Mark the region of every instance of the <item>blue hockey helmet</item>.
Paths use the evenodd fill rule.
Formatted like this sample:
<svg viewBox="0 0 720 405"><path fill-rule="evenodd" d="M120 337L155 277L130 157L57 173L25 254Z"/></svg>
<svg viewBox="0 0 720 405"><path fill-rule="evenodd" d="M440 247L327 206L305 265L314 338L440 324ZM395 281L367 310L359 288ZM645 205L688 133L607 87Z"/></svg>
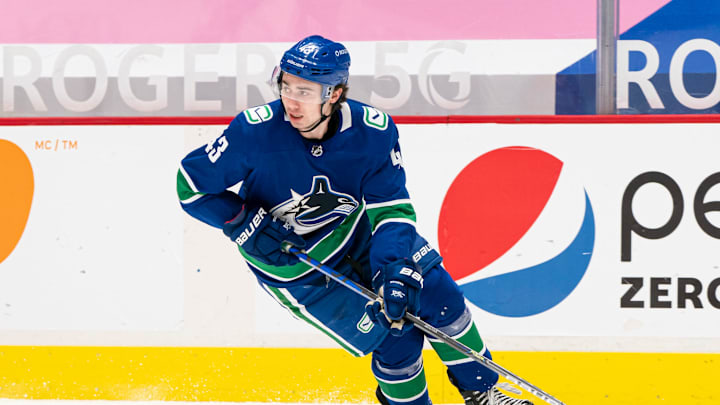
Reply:
<svg viewBox="0 0 720 405"><path fill-rule="evenodd" d="M284 53L279 66L279 70L322 85L322 102L326 101L330 96L334 87L340 84L347 84L349 76L349 69L351 61L348 50L340 43L330 40L318 35L314 35L301 40Z"/></svg>

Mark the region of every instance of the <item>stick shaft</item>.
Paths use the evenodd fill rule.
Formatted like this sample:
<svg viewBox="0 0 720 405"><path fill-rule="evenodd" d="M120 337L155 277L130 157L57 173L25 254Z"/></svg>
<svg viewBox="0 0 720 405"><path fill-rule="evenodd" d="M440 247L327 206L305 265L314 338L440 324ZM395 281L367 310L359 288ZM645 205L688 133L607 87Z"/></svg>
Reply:
<svg viewBox="0 0 720 405"><path fill-rule="evenodd" d="M565 405L565 404L501 366L461 343L455 339L412 314L406 313L403 318L412 323L424 333L442 341L475 361L480 363L494 372L521 387L537 397L550 404L555 405ZM308 254L293 246L283 246L283 250L296 256L299 260L317 270L370 301L381 298L371 290L362 285L357 283L330 267L312 258Z"/></svg>

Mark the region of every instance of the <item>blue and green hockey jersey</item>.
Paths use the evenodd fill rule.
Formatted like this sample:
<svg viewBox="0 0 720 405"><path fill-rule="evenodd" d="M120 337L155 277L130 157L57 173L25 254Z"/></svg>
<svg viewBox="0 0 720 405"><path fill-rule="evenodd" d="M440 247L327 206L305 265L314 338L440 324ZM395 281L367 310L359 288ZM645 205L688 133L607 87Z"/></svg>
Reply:
<svg viewBox="0 0 720 405"><path fill-rule="evenodd" d="M269 104L248 109L238 115L216 140L191 152L182 160L177 179L177 189L182 208L192 216L218 229L239 212L243 203L264 209L288 222L307 242L306 249L311 256L331 266L337 265L347 254L365 250L357 247L370 245L370 264L373 269L402 257L410 257L415 237L415 213L405 186L405 176L396 127L388 115L372 107L350 100L342 104L338 114L336 134L322 141L306 139L291 125L284 112L281 102L277 100ZM252 271L264 282L276 285L294 284L305 280L313 269L302 263L291 266L269 266L256 260L240 249Z"/></svg>

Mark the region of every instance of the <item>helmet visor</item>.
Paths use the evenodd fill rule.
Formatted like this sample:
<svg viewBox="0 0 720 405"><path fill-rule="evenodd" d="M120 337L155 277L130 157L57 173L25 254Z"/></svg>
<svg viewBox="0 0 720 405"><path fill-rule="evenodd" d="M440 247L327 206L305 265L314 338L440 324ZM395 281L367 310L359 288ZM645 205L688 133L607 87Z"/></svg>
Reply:
<svg viewBox="0 0 720 405"><path fill-rule="evenodd" d="M286 72L284 74L278 65L274 70L271 80L272 87L277 96L293 100L304 103L317 104L323 104L326 99L323 95L325 86L319 83L309 81L290 74Z"/></svg>

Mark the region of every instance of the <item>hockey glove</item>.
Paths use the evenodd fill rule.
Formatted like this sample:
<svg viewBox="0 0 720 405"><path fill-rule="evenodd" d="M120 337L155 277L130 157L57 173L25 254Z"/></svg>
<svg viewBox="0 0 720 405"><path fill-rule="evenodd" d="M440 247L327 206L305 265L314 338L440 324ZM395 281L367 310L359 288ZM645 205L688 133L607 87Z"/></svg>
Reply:
<svg viewBox="0 0 720 405"><path fill-rule="evenodd" d="M410 323L406 323L403 318L406 312L416 314L420 307L420 294L423 284L423 278L413 262L407 259L400 259L385 265L375 279L375 286L382 300L369 301L366 305L366 311L370 319L375 323L389 330L393 336L402 336L414 326ZM377 279L383 277L382 283Z"/></svg>
<svg viewBox="0 0 720 405"><path fill-rule="evenodd" d="M242 210L232 219L224 224L223 229L224 234L239 245L247 254L267 265L278 266L288 266L298 263L298 259L293 255L287 254L281 251L281 244L286 241L299 248L305 247L305 240L294 232L292 226L269 215L265 209L261 208L250 209L247 205L243 205Z"/></svg>

